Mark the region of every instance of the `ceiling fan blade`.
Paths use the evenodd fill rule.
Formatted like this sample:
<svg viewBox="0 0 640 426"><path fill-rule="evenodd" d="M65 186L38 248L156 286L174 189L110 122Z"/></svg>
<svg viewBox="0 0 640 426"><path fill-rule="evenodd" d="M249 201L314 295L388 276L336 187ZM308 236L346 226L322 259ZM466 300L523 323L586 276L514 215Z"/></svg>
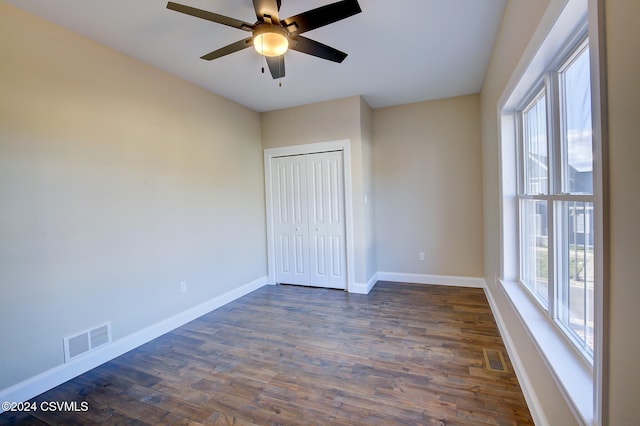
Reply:
<svg viewBox="0 0 640 426"><path fill-rule="evenodd" d="M254 10L255 8L256 15L259 21L263 21L265 14L269 16L273 24L279 25L280 21L278 12L279 12L281 0L253 0Z"/></svg>
<svg viewBox="0 0 640 426"><path fill-rule="evenodd" d="M273 79L281 78L285 76L285 70L284 55L274 57L265 57L266 60Z"/></svg>
<svg viewBox="0 0 640 426"><path fill-rule="evenodd" d="M297 15L284 19L283 24L291 34L296 35L330 24L354 15L360 13L361 9L357 0L344 0L307 11Z"/></svg>
<svg viewBox="0 0 640 426"><path fill-rule="evenodd" d="M334 48L302 36L295 37L295 42L290 44L290 48L294 50L334 62L341 63L348 55L345 53Z"/></svg>
<svg viewBox="0 0 640 426"><path fill-rule="evenodd" d="M247 31L253 31L254 25L237 19L218 14L184 5L172 2L168 2L167 7L168 9L172 10L196 17L217 23L240 29Z"/></svg>
<svg viewBox="0 0 640 426"><path fill-rule="evenodd" d="M211 52L207 54L202 56L201 59L208 60L212 60L244 49L253 45L252 38L246 38L248 39L241 40Z"/></svg>

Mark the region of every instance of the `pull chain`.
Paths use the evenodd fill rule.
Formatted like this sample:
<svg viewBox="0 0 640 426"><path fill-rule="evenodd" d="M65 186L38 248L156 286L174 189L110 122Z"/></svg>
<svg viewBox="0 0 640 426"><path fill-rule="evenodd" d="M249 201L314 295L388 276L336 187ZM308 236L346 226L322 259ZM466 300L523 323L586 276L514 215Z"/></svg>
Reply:
<svg viewBox="0 0 640 426"><path fill-rule="evenodd" d="M262 56L264 55L259 55L260 57L260 62L262 63L261 72L263 75L265 72L265 67L264 65L266 61L266 57ZM263 52L264 50L264 41L265 40L261 39L262 47Z"/></svg>

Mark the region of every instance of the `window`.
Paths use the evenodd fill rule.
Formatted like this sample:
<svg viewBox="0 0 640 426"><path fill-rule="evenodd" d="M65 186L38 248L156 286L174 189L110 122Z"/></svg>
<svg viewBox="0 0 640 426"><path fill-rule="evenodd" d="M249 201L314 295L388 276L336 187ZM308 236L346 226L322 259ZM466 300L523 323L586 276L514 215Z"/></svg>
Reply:
<svg viewBox="0 0 640 426"><path fill-rule="evenodd" d="M558 387L580 424L605 424L606 371L604 367L607 337L605 333L607 293L605 286L606 256L605 236L606 226L605 182L606 138L606 92L601 73L605 68L601 51L600 9L595 2L579 0L550 0L546 13L558 19L541 22L497 103L500 119L499 173L500 185L500 267L493 283L487 283L505 294ZM525 384L529 374L537 374L525 365L523 371ZM549 423L542 408L538 423Z"/></svg>
<svg viewBox="0 0 640 426"><path fill-rule="evenodd" d="M593 363L594 343L594 231L594 179L589 58L588 41L584 39L557 61L558 65L547 73L516 115L518 132L517 143L518 160L517 169L518 178L517 191L520 280L546 313L589 361Z"/></svg>
<svg viewBox="0 0 640 426"><path fill-rule="evenodd" d="M521 280L531 291L546 309L548 302L549 281L548 240L548 184L549 180L548 165L547 115L546 96L543 87L522 113L522 150L521 171L523 181L520 200L520 235L522 244L521 249Z"/></svg>

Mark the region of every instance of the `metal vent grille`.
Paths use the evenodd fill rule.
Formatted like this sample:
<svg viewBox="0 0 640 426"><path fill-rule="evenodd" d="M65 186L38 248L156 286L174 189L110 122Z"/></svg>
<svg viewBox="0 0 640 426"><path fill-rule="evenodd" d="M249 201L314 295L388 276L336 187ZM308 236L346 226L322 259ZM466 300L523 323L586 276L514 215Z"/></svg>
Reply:
<svg viewBox="0 0 640 426"><path fill-rule="evenodd" d="M106 324L90 331L89 333L91 348L97 347L107 343L110 341L110 333L109 326Z"/></svg>
<svg viewBox="0 0 640 426"><path fill-rule="evenodd" d="M108 322L92 329L84 331L75 335L63 338L64 347L65 363L76 357L85 354L101 346L111 342L111 324Z"/></svg>
<svg viewBox="0 0 640 426"><path fill-rule="evenodd" d="M502 352L498 350L490 349L483 348L484 355L486 368L491 371L502 372L507 372L506 364Z"/></svg>
<svg viewBox="0 0 640 426"><path fill-rule="evenodd" d="M68 339L68 353L70 358L72 358L90 350L88 335L84 333L79 335L72 337Z"/></svg>

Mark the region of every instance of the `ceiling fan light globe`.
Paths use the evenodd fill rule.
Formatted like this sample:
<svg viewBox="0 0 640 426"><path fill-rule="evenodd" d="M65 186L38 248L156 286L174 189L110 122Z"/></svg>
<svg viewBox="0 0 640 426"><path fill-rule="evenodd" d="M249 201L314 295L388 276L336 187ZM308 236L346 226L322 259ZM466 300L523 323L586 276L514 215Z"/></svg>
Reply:
<svg viewBox="0 0 640 426"><path fill-rule="evenodd" d="M259 54L270 57L281 56L288 50L288 40L286 36L278 32L265 31L254 36L253 41L254 48Z"/></svg>

